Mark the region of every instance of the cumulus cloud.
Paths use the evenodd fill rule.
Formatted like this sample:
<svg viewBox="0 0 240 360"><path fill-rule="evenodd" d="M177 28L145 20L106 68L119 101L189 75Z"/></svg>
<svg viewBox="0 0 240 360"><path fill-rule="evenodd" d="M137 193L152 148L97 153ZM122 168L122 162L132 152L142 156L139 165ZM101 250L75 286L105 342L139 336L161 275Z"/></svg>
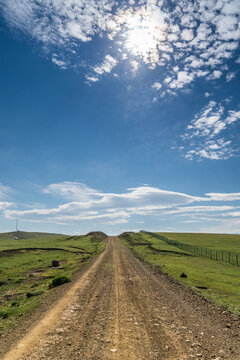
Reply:
<svg viewBox="0 0 240 360"><path fill-rule="evenodd" d="M240 111L232 110L227 111L223 105L211 100L208 105L204 107L200 113L195 116L195 117L187 127L185 132L182 137L183 140L188 143L190 148L185 154L185 158L191 160L195 157L200 158L205 158L214 160L227 159L232 156L238 149L237 145L231 140L225 140L222 134L234 123L240 119Z"/></svg>
<svg viewBox="0 0 240 360"><path fill-rule="evenodd" d="M152 70L160 67L162 76L157 82L162 84L162 89L159 96L166 94L176 94L176 91L188 86L199 77L210 81L219 79L224 74L228 82L234 77L233 73L229 72L225 61L234 57L239 46L240 32L239 16L240 12L238 0L205 0L174 2L170 8L168 0L142 0L138 2L130 1L115 2L111 0L67 0L57 1L47 0L43 1L31 0L0 0L0 6L4 19L11 27L18 29L42 43L45 50L50 51L52 61L61 68L83 66L79 58L86 54L84 66L87 83L97 82L102 74L106 73L110 74L112 69L118 63L129 61L135 73L144 65ZM89 50L92 55L92 44L95 39L102 43L93 61L96 65L91 65L86 46L84 52L80 52L81 44L89 45ZM104 60L99 64L99 58Z"/></svg>

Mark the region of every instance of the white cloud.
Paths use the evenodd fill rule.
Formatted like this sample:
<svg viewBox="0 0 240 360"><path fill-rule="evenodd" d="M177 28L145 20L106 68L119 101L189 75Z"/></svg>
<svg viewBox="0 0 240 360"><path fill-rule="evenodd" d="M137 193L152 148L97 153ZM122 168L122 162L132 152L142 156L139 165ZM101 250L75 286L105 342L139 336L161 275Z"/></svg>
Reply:
<svg viewBox="0 0 240 360"><path fill-rule="evenodd" d="M203 200L202 198L189 195L182 193L168 191L148 186L143 186L129 189L125 192L120 194L116 193L104 193L93 189L81 183L73 182L63 182L65 183L52 184L43 189L43 193L61 197L73 201L65 203L49 209L43 208L18 210L6 209L4 212L6 218L11 219L19 218L26 221L62 223L66 223L74 221L90 221L95 220L121 222L126 222L130 216L138 214L143 216L156 213L157 211L179 205L184 205Z"/></svg>
<svg viewBox="0 0 240 360"><path fill-rule="evenodd" d="M58 59L59 58L55 55L53 55L52 60L53 64L54 63L62 69L66 69L67 67L67 63L65 61Z"/></svg>
<svg viewBox="0 0 240 360"><path fill-rule="evenodd" d="M224 160L228 159L233 156L234 156L234 152L231 146L232 145L231 141L225 141L224 139L220 139L215 141L208 141L204 142L201 146L196 146L195 149L189 150L185 153L185 158L189 160L193 160L194 158L195 157L201 159L203 158L213 160ZM193 148L193 143L192 146Z"/></svg>
<svg viewBox="0 0 240 360"><path fill-rule="evenodd" d="M226 76L226 78L227 82L231 81L236 75L236 73L232 72L230 74L229 72Z"/></svg>
<svg viewBox="0 0 240 360"><path fill-rule="evenodd" d="M210 101L208 105L202 109L202 111L198 114L195 117L187 127L185 132L182 137L185 142L188 142L189 146L185 154L185 159L193 160L194 157L215 160L227 159L233 156L237 152L239 147L237 141L236 142L232 136L232 140L225 140L222 136L222 132L226 131L231 125L240 119L240 111L226 110L223 105L219 104L214 101Z"/></svg>
<svg viewBox="0 0 240 360"><path fill-rule="evenodd" d="M61 46L73 42L73 46L79 40L83 42L90 41L94 35L107 29L108 23L112 17L111 13L113 2L106 0L68 0L56 1L46 0L42 2L34 0L1 0L0 3L3 11L3 15L10 25L19 28L46 44L56 44Z"/></svg>
<svg viewBox="0 0 240 360"><path fill-rule="evenodd" d="M137 61L133 60L129 63L131 63L132 69L135 73L137 71L139 67L139 63Z"/></svg>
<svg viewBox="0 0 240 360"><path fill-rule="evenodd" d="M193 81L194 75L193 73L189 73L185 71L179 71L177 74L177 78L170 82L170 83L169 87L173 89L177 89L185 87L183 86L190 83Z"/></svg>
<svg viewBox="0 0 240 360"><path fill-rule="evenodd" d="M208 92L205 92L204 95L207 99L209 97L212 96L212 94Z"/></svg>
<svg viewBox="0 0 240 360"><path fill-rule="evenodd" d="M86 75L86 78L88 81L95 82L99 80L99 76L103 75L105 73L110 73L112 70L117 64L117 60L111 56L110 55L106 55L103 61L98 65L94 66L92 70L93 70L94 75Z"/></svg>
<svg viewBox="0 0 240 360"><path fill-rule="evenodd" d="M216 219L215 221L215 225L207 226L205 224L204 228L204 232L211 233L215 233L232 234L236 233L239 234L240 220L238 219Z"/></svg>
<svg viewBox="0 0 240 360"><path fill-rule="evenodd" d="M155 82L152 86L153 89L160 90L162 88L162 84L158 82Z"/></svg>
<svg viewBox="0 0 240 360"><path fill-rule="evenodd" d="M96 227L118 226L120 224L124 224L133 227L137 224L143 223L147 224L160 222L164 224L168 221L180 224L186 222L204 222L208 221L221 223L227 221L240 221L240 193L208 193L203 196L194 196L184 193L169 191L147 185L128 189L121 193L102 192L94 189L84 184L75 181L51 184L42 189L41 195L54 197L61 203L51 207L35 205L36 207L18 204L18 209L12 208L13 204L5 202L0 202L0 209L3 213L6 219L11 220L18 218L23 224L27 222L32 223L58 224L63 226L76 225ZM218 205L214 204L218 201Z"/></svg>
<svg viewBox="0 0 240 360"><path fill-rule="evenodd" d="M227 125L221 119L224 109L222 105L218 105L215 101L210 101L208 105L207 105L200 114L201 115L197 115L194 120L191 121L191 125L188 125L187 130L191 131L190 132L190 137L197 136L204 136L208 135L209 137L213 137L221 131Z"/></svg>
<svg viewBox="0 0 240 360"><path fill-rule="evenodd" d="M106 55L102 63L99 65L94 66L93 70L96 74L101 75L106 72L107 73L111 72L112 69L116 66L117 62L118 61L111 56L110 55Z"/></svg>
<svg viewBox="0 0 240 360"><path fill-rule="evenodd" d="M99 78L95 76L87 75L86 76L86 80L90 82L95 82L99 81Z"/></svg>
<svg viewBox="0 0 240 360"><path fill-rule="evenodd" d="M14 204L11 202L0 202L0 211L7 209L13 206Z"/></svg>
<svg viewBox="0 0 240 360"><path fill-rule="evenodd" d="M222 76L222 72L218 70L214 70L212 74L210 74L207 78L207 80L212 80L220 78Z"/></svg>
<svg viewBox="0 0 240 360"><path fill-rule="evenodd" d="M7 201L9 197L9 195L13 194L13 191L11 187L4 185L0 183L0 211L2 211L12 207L13 205L14 207L14 203Z"/></svg>
<svg viewBox="0 0 240 360"><path fill-rule="evenodd" d="M240 111L234 111L230 110L229 113L229 115L226 120L227 124L230 124L240 119Z"/></svg>
<svg viewBox="0 0 240 360"><path fill-rule="evenodd" d="M190 213L194 214L199 213L208 213L223 212L235 209L237 208L233 206L213 206L207 205L209 206L193 206L185 207L187 206L182 207L178 207L177 209L167 211L166 214L185 214ZM211 200L215 200L211 198L211 196L210 195ZM208 195L210 194L205 194Z"/></svg>
<svg viewBox="0 0 240 360"><path fill-rule="evenodd" d="M240 221L240 211L232 211L234 212L230 212L226 214L224 214L221 216L232 218L230 217L237 218L235 217L239 218Z"/></svg>
<svg viewBox="0 0 240 360"><path fill-rule="evenodd" d="M143 64L152 70L160 66L162 75L158 82L162 84L163 90L159 96L166 94L175 94L176 90L184 88L200 77L210 80L217 80L224 74L228 82L234 77L233 73L227 71L226 60L234 57L239 46L240 34L239 17L240 13L238 0L214 1L199 0L194 2L186 1L180 4L176 1L171 8L167 7L165 1L145 0L138 2L115 2L111 0L65 0L57 1L47 0L43 1L33 0L0 0L0 6L6 22L12 27L19 29L35 39L43 43L44 48L49 50L53 62L61 68L85 66L87 83L97 82L104 73L109 73L117 63L128 60L136 72ZM92 42L96 38L101 44L96 55L96 59L92 60ZM78 51L81 43L89 43L90 59L87 46L84 52ZM172 82L162 81L167 78L171 78ZM104 59L99 65L99 57ZM91 65L93 60L97 65Z"/></svg>
<svg viewBox="0 0 240 360"><path fill-rule="evenodd" d="M238 0L234 0L236 1L230 1L224 4L223 3L222 13L229 15L231 14L232 15L236 15L234 14L239 13L240 9L240 2L239 4Z"/></svg>
<svg viewBox="0 0 240 360"><path fill-rule="evenodd" d="M194 38L194 34L192 29L183 29L182 34L181 32L182 39L186 41L190 41Z"/></svg>
<svg viewBox="0 0 240 360"><path fill-rule="evenodd" d="M99 192L98 191L91 188L82 183L76 182L64 182L62 183L50 184L45 188L43 189L43 193L65 198L65 199L69 200L78 201L82 201L84 202L99 196Z"/></svg>
<svg viewBox="0 0 240 360"><path fill-rule="evenodd" d="M4 185L0 183L0 200L3 200L8 198L9 197L9 193L10 194L14 191L8 186Z"/></svg>
<svg viewBox="0 0 240 360"><path fill-rule="evenodd" d="M215 201L233 201L240 200L240 193L209 193L205 194L209 197L210 197L210 200Z"/></svg>

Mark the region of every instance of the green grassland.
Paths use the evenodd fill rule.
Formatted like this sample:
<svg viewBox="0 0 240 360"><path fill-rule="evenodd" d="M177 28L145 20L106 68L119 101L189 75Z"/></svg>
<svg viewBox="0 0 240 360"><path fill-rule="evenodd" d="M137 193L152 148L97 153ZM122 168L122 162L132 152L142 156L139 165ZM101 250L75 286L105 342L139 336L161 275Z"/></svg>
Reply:
<svg viewBox="0 0 240 360"><path fill-rule="evenodd" d="M133 249L143 260L151 264L157 265L164 272L175 278L180 282L190 287L208 299L236 314L240 316L240 267L217 261L201 256L194 255L182 250L159 239L155 238L148 234L140 233L134 234L127 234L121 237L126 245ZM235 252L239 251L240 236L231 235L205 234L186 234L160 233L165 237L187 243L207 247L213 247L219 250L231 251ZM179 277L182 273L187 274L186 278Z"/></svg>
<svg viewBox="0 0 240 360"><path fill-rule="evenodd" d="M162 235L168 238L168 239L180 241L180 242L193 245L210 248L211 249L226 251L236 253L240 253L240 235L215 234L199 233L156 233Z"/></svg>
<svg viewBox="0 0 240 360"><path fill-rule="evenodd" d="M7 327L15 323L17 319L25 315L39 305L50 292L55 291L49 289L52 279L60 275L65 275L69 277L75 272L87 261L92 257L103 251L105 245L104 238L101 234L84 236L68 236L53 234L27 233L22 234L18 231L18 240L14 239L16 233L0 234L0 333ZM59 266L53 268L52 263L53 259L59 261Z"/></svg>

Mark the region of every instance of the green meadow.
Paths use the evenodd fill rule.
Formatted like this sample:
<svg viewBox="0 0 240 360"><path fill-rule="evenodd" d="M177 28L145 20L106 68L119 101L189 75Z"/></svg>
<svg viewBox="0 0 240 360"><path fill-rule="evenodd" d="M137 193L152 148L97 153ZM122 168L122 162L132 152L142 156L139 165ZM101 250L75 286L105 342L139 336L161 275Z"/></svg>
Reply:
<svg viewBox="0 0 240 360"><path fill-rule="evenodd" d="M204 247L211 249L226 251L240 254L240 235L217 234L197 233L155 233L157 234L162 235L172 240L176 240L188 244Z"/></svg>
<svg viewBox="0 0 240 360"><path fill-rule="evenodd" d="M53 234L48 234L17 232L13 233L0 234L0 333L7 327L12 325L20 318L38 306L50 292L55 290L50 288L52 283L55 278L70 279L74 273L85 263L94 256L103 251L105 245L104 238L104 234L94 234L87 236L68 236ZM53 261L57 261L57 265L53 266Z"/></svg>
<svg viewBox="0 0 240 360"><path fill-rule="evenodd" d="M240 316L240 267L228 264L224 262L212 260L206 257L191 254L152 236L148 234L140 233L129 233L121 237L126 245L130 247L135 253L148 263L156 265L164 272L175 278L180 282L190 287L195 291L224 308ZM202 234L156 233L171 239L194 245L238 253L240 249L240 236L236 235ZM188 277L180 277L183 273Z"/></svg>

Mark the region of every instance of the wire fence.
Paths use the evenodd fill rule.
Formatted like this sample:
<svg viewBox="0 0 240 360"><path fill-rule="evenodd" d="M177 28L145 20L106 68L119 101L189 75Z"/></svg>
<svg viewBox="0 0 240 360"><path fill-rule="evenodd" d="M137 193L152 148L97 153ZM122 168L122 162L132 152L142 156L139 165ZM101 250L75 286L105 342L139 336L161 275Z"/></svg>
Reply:
<svg viewBox="0 0 240 360"><path fill-rule="evenodd" d="M213 260L218 261L222 261L228 263L232 265L240 266L240 254L224 251L206 248L205 247L201 247L189 244L182 243L176 240L171 240L161 235L160 235L150 232L142 230L141 232L148 234L163 241L168 244L179 248L190 253L195 254L201 256L207 257Z"/></svg>

